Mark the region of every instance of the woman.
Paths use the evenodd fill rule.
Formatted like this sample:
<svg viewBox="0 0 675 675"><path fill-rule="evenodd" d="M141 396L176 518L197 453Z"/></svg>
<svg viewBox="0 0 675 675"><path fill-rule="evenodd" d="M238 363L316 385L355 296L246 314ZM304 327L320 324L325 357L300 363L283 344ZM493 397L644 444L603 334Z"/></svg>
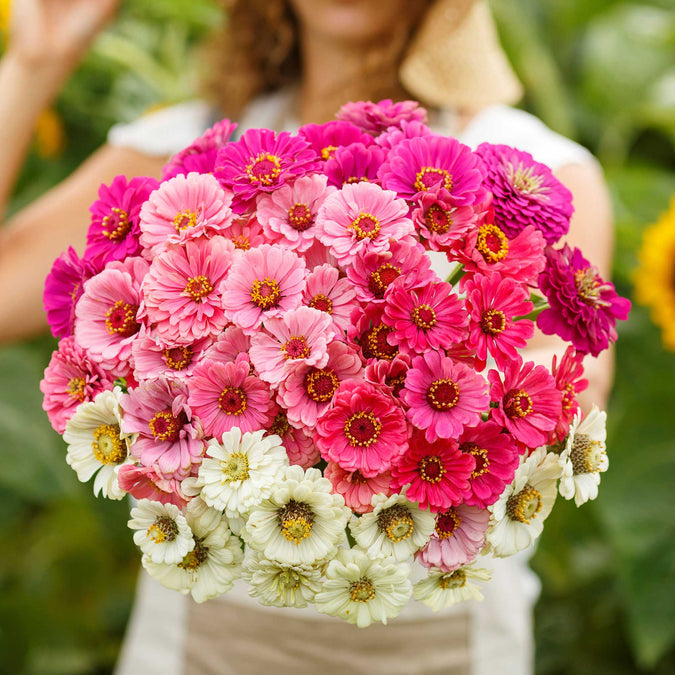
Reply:
<svg viewBox="0 0 675 675"><path fill-rule="evenodd" d="M499 49L485 3L468 0L389 0L252 0L232 3L226 67L221 71L222 111L239 119L242 128L260 126L292 129L307 122L325 122L345 100L416 97L432 109L432 126L441 133L452 134L473 145L485 140L518 146L554 168L560 180L572 190L576 209L568 240L581 248L606 277L611 249L611 216L606 190L597 164L583 149L549 131L534 118L499 104L516 102L520 90ZM312 614L259 608L239 589L226 599L198 605L143 580L119 673L259 673L268 669L280 673L353 672L424 673L531 673L530 609L536 594L522 559L511 558L496 566L484 603L433 617L413 606L387 628L376 626L365 631ZM14 291L0 298L0 339L10 339L41 330L46 326L40 303L43 280L54 258L70 243L82 251L90 205L101 182L109 182L118 173L158 175L169 154L183 147L213 120L210 106L198 103L176 107L111 132L108 143L70 178L13 218L3 231L0 250L0 283ZM15 10L11 45L0 67L0 127L5 134L0 198L5 202L24 154L35 118L54 95L116 5L115 0L82 0L65 3L54 0L24 0ZM608 358L587 363L588 399L601 404L612 376ZM550 365L552 354L562 346L555 339L539 336L528 358Z"/></svg>

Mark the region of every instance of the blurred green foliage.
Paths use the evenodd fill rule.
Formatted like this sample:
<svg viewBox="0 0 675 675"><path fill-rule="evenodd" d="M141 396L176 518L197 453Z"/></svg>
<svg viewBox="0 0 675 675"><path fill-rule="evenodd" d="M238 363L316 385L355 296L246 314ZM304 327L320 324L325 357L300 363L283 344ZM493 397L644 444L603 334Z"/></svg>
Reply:
<svg viewBox="0 0 675 675"><path fill-rule="evenodd" d="M543 580L543 593L536 610L537 672L543 675L675 673L675 491L675 417L672 413L675 355L665 353L644 309L636 307L617 345L616 384L609 410L610 471L603 476L599 500L580 509L560 499L547 524L533 564ZM42 412L38 385L55 341L47 338L0 350L0 513L0 672L25 675L69 675L111 672L130 608L139 559L126 524L128 504L94 499L89 485L80 485L64 460L65 448ZM523 105L555 129L586 144L603 162L613 197L617 223L616 284L627 295L642 229L665 210L675 187L675 13L669 0L635 3L605 0L492 0L503 43L528 91ZM66 87L56 107L66 127L67 153L48 162L32 154L18 186L12 208L17 209L69 173L102 141L112 122L133 119L152 106L194 97L199 61L193 45L221 18L215 0L128 0L114 26L99 39L86 61Z"/></svg>

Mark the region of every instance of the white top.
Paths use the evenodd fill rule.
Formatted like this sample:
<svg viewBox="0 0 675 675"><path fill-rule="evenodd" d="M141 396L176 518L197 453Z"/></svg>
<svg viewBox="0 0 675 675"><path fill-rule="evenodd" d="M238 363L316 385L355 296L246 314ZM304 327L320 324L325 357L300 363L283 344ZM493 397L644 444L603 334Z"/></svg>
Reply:
<svg viewBox="0 0 675 675"><path fill-rule="evenodd" d="M484 585L485 601L470 603L472 675L489 675L496 672L507 672L511 675L528 675L533 671L531 611L539 592L539 581L527 565L531 550L502 560L485 559L485 566L493 567L493 579ZM177 675L182 672L182 642L185 637L186 605L184 595L163 588L144 574L139 585L134 611L116 675L148 674ZM447 111L436 112L430 124L437 133L456 136L473 149L482 142L506 144L531 153L535 159L556 170L566 165L593 162L594 158L586 149L550 130L537 118L525 112L502 105L495 105L483 110L457 135L453 115ZM200 100L166 108L145 116L130 124L116 125L109 132L108 142L113 145L127 147L152 156L168 156L184 148L219 118L212 108ZM239 125L239 131L263 127L296 132L299 125L293 114L295 99L293 91L284 91L257 98L246 110ZM313 609L267 608L248 596L245 586L240 583L223 598L210 602L225 602L253 607L265 612L277 612L282 616L301 616L300 612L320 620L336 620L320 614ZM412 600L400 615L409 619L434 620L431 612L424 604ZM433 266L443 279L447 275L445 256L432 256ZM466 611L466 607L453 608L445 612Z"/></svg>

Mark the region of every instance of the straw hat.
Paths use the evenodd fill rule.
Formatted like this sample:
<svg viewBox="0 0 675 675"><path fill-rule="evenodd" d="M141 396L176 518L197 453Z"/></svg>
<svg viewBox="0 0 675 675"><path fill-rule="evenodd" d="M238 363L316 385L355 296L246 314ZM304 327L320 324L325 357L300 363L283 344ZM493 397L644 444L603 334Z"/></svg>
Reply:
<svg viewBox="0 0 675 675"><path fill-rule="evenodd" d="M443 108L462 108L477 109L496 103L514 104L521 98L523 90L500 45L493 19L486 0L439 0L429 9L411 43L400 67L399 76L402 83L409 92L426 103Z"/></svg>

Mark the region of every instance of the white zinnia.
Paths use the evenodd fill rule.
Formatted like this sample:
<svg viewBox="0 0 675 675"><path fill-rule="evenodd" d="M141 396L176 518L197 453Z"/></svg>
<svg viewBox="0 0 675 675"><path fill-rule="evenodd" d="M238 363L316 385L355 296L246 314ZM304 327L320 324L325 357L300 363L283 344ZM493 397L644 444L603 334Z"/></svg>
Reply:
<svg viewBox="0 0 675 675"><path fill-rule="evenodd" d="M390 557L372 559L361 551L353 549L340 549L336 558L329 563L322 591L315 596L315 608L320 612L341 618L361 628L368 626L374 621L380 621L385 624L389 618L396 617L411 597L412 587L409 579L410 567L407 563L398 562Z"/></svg>
<svg viewBox="0 0 675 675"><path fill-rule="evenodd" d="M240 515L245 515L253 506L269 496L280 472L288 463L288 456L279 436L275 435L264 437L264 430L242 433L238 427L234 427L223 434L221 444L215 439L209 440L205 456L202 460L196 485L201 488L201 496L208 505L225 512L230 518Z"/></svg>
<svg viewBox="0 0 675 675"><path fill-rule="evenodd" d="M195 545L192 532L179 508L172 504L163 504L147 499L141 499L131 511L131 518L128 522L128 527L135 530L133 537L136 544L154 563L179 563Z"/></svg>
<svg viewBox="0 0 675 675"><path fill-rule="evenodd" d="M606 471L608 467L608 458L606 452L606 413L600 410L594 405L589 414L582 421L580 411L576 416L570 428L566 441L565 447L560 456L560 462L562 473L559 489L561 495L568 500L574 498L576 505L580 506L584 503L597 497L600 480L600 473Z"/></svg>
<svg viewBox="0 0 675 675"><path fill-rule="evenodd" d="M391 556L400 561L404 561L427 544L435 528L436 518L429 510L422 510L417 503L411 502L406 498L405 493L388 496L377 494L372 497L373 511L358 518L354 516L350 523L350 529L359 547L371 557L382 557Z"/></svg>
<svg viewBox="0 0 675 675"><path fill-rule="evenodd" d="M557 495L557 480L560 476L559 456L553 453L547 453L545 447L540 447L528 457L523 457L511 484L507 486L497 502L487 508L491 513L490 524L486 534L486 540L494 557L506 557L525 549L541 534L544 521L550 513Z"/></svg>
<svg viewBox="0 0 675 675"><path fill-rule="evenodd" d="M471 581L490 581L492 571L470 564L448 573L438 568L431 568L427 577L416 583L413 588L413 593L415 600L421 601L436 612L455 604L472 599L483 601L483 595L479 586Z"/></svg>
<svg viewBox="0 0 675 675"><path fill-rule="evenodd" d="M131 436L120 431L121 422L120 399L123 393L118 386L111 391L104 391L99 393L94 400L80 404L66 425L63 437L68 447L66 461L75 470L80 481L87 482L96 473L93 490L96 497L100 493L107 498L120 500L127 494L119 487L117 477L119 466L128 462L128 453Z"/></svg>
<svg viewBox="0 0 675 675"><path fill-rule="evenodd" d="M331 493L332 485L328 479L324 478L319 470L311 468L304 471L301 466L293 465L281 471L271 496L253 508L241 533L248 545L264 554L265 558L288 564L312 564L329 556L337 545L345 536L345 525L351 512L345 505L342 495Z"/></svg>
<svg viewBox="0 0 675 675"><path fill-rule="evenodd" d="M240 540L232 534L224 517L213 510L200 508L199 499L195 499L189 504L185 515L187 523L193 532L194 547L178 564L154 563L148 554L143 555L142 564L151 576L168 588L179 591L184 594L190 593L196 602L202 602L219 596L232 588L234 580L240 576L243 554Z"/></svg>
<svg viewBox="0 0 675 675"><path fill-rule="evenodd" d="M251 585L249 596L258 598L261 604L269 606L303 608L313 601L315 595L321 588L321 581L325 565L322 561L314 565L302 564L297 565L281 563L264 558L259 552L255 552L245 560L242 570L244 579Z"/></svg>

